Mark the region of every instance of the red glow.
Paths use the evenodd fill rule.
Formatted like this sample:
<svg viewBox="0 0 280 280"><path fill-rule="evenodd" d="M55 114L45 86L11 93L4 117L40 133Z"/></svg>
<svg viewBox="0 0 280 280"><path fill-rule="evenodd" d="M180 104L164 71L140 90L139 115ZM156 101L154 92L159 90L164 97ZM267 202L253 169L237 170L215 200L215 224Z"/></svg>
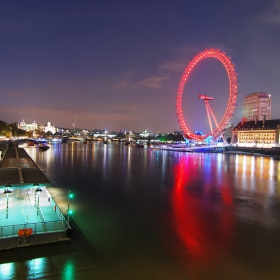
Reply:
<svg viewBox="0 0 280 280"><path fill-rule="evenodd" d="M205 267L213 265L217 256L218 256L229 247L230 243L229 233L233 233L233 227L231 211L232 199L230 189L225 187L221 187L221 195L218 204L219 209L218 212L211 208L217 205L211 199L213 196L213 184L212 182L203 186L197 186L197 179L200 174L199 167L195 164L191 158L185 158L180 164L175 167L175 177L174 189L172 199L173 214L175 227L178 235L182 241L188 254L191 258L193 266L201 264Z"/></svg>
<svg viewBox="0 0 280 280"><path fill-rule="evenodd" d="M176 108L178 119L180 126L184 133L185 137L189 139L193 139L201 141L212 135L215 137L221 134L221 133L224 128L228 123L233 114L236 102L237 94L237 76L235 71L234 66L230 59L230 57L226 55L226 53L218 49L210 48L212 49L206 49L194 57L190 62L186 68L182 76L178 87L177 94L177 104ZM183 94L184 86L192 69L196 66L197 63L206 58L214 58L218 60L222 63L226 70L228 75L230 87L229 98L226 110L224 115L222 119L218 125L214 130L209 133L205 135L197 135L190 131L186 125L182 113L182 98Z"/></svg>

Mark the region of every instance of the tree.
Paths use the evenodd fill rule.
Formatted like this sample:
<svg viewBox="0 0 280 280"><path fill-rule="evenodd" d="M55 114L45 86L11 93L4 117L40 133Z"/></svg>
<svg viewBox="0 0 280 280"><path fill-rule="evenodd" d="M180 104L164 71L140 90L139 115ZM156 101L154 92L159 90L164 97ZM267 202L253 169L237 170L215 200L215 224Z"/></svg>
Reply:
<svg viewBox="0 0 280 280"><path fill-rule="evenodd" d="M26 131L23 130L18 128L17 125L17 123L11 123L10 126L11 132L12 130L12 135L16 137L24 136L28 136L27 135Z"/></svg>
<svg viewBox="0 0 280 280"><path fill-rule="evenodd" d="M185 141L185 140L183 136L181 133L176 133L178 134L174 135L173 140L175 141L179 141L177 142L181 141L179 142L184 141Z"/></svg>
<svg viewBox="0 0 280 280"><path fill-rule="evenodd" d="M2 121L0 121L0 135L2 135L8 137L9 137L10 131L10 126L6 123Z"/></svg>

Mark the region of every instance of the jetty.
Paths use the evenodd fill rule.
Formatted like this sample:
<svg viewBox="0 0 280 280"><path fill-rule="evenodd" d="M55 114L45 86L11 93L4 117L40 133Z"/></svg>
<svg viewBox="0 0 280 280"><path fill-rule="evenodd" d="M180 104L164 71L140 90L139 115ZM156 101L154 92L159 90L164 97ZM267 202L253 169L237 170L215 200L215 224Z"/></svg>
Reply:
<svg viewBox="0 0 280 280"><path fill-rule="evenodd" d="M70 240L72 235L72 230L69 224L69 216L66 220L61 210L52 196L48 188L52 186L50 182L23 148L11 147L7 145L0 152L0 240L0 250L56 242Z"/></svg>

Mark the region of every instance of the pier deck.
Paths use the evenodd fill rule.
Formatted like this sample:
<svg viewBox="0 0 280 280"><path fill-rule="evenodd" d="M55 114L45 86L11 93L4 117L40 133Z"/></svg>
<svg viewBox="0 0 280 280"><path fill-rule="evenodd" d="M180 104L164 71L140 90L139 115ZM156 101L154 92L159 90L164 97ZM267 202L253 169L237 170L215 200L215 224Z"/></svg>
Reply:
<svg viewBox="0 0 280 280"><path fill-rule="evenodd" d="M71 230L57 204L52 197L47 188L52 185L23 148L14 147L6 150L0 165L0 193L2 197L0 197L0 249L8 249L23 246L33 245L66 240L69 240Z"/></svg>

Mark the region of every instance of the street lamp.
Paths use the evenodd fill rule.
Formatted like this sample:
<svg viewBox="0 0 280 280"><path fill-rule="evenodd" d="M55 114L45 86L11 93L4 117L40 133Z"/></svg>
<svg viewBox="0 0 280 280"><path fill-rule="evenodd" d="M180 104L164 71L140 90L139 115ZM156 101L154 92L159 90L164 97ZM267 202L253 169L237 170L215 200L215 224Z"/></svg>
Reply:
<svg viewBox="0 0 280 280"><path fill-rule="evenodd" d="M37 198L37 216L39 213L39 193L43 190L41 188L37 188L35 191L35 193L36 193L38 197Z"/></svg>
<svg viewBox="0 0 280 280"><path fill-rule="evenodd" d="M67 213L67 230L69 227L69 218L72 213L72 210L70 210L70 199L72 199L74 195L73 194L71 191L72 190L69 190L68 197Z"/></svg>
<svg viewBox="0 0 280 280"><path fill-rule="evenodd" d="M6 196L6 218L8 218L9 201L8 195L9 195L10 192L11 194L11 190L9 188L12 186L8 184L9 185L4 186L8 189L4 189L4 196Z"/></svg>
<svg viewBox="0 0 280 280"><path fill-rule="evenodd" d="M35 202L34 203L34 207L36 207L37 203L37 199L36 195L37 195L36 189L37 189L39 185L40 184L37 183L33 184L34 189L35 187L34 192L34 198Z"/></svg>

